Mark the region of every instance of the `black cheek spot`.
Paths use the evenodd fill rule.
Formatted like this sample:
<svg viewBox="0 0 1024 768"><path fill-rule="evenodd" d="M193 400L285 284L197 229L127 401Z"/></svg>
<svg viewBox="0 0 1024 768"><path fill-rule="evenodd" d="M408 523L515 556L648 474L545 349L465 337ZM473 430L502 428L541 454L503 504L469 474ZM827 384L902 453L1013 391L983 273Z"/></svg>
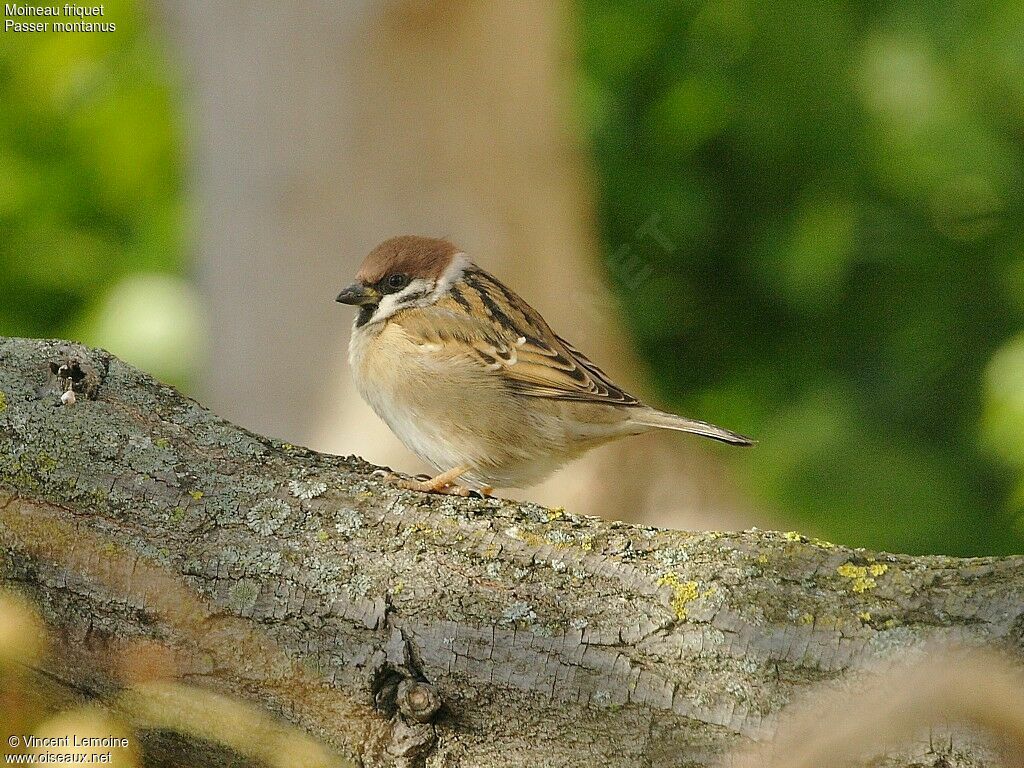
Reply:
<svg viewBox="0 0 1024 768"><path fill-rule="evenodd" d="M356 322L356 327L363 327L372 317L379 306L375 304L373 305L364 305L360 307Z"/></svg>

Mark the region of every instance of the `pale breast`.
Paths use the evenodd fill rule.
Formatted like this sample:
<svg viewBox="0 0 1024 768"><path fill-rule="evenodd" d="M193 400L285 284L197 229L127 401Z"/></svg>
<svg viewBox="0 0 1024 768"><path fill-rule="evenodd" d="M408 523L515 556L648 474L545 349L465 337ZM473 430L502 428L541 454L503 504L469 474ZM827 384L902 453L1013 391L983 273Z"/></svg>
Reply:
<svg viewBox="0 0 1024 768"><path fill-rule="evenodd" d="M501 444L517 443L522 424L516 417L517 405L500 381L467 355L454 354L437 343L416 343L397 323L387 323L381 330L355 329L350 347L350 361L355 383L364 399L410 450L441 471L465 464L475 467L485 465L501 452Z"/></svg>

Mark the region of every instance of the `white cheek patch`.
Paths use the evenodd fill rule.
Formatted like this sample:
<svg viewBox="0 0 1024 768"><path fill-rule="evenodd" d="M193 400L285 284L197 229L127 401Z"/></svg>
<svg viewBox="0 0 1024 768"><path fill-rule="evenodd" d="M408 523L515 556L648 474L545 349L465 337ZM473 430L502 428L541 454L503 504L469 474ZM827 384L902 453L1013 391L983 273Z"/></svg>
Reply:
<svg viewBox="0 0 1024 768"><path fill-rule="evenodd" d="M445 271L438 280L431 296L431 301L435 302L448 292L452 285L462 277L467 267L471 266L471 262L467 256L463 253L458 253L452 259Z"/></svg>
<svg viewBox="0 0 1024 768"><path fill-rule="evenodd" d="M424 279L416 279L398 293L384 295L381 299L376 310L370 319L370 323L383 322L400 310L412 306L424 306L433 302L433 292L437 292L433 281Z"/></svg>
<svg viewBox="0 0 1024 768"><path fill-rule="evenodd" d="M408 286L396 295L400 303L404 306L421 306L433 303L432 292L436 290L435 283L433 280L417 279L410 282Z"/></svg>
<svg viewBox="0 0 1024 768"><path fill-rule="evenodd" d="M398 296L401 294L390 294L383 296L369 322L374 323L382 322L390 317L401 308L398 304Z"/></svg>

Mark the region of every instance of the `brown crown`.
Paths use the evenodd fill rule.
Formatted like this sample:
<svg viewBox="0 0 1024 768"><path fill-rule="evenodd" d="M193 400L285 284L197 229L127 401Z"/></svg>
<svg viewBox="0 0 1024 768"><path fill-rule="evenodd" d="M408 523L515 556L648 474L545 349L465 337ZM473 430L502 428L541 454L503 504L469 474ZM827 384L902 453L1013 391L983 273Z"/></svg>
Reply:
<svg viewBox="0 0 1024 768"><path fill-rule="evenodd" d="M414 278L438 279L448 266L452 258L459 250L455 245L445 239L433 238L411 235L389 238L377 246L370 252L363 262L356 277L357 281L365 285L373 285L389 275L399 273L406 274Z"/></svg>

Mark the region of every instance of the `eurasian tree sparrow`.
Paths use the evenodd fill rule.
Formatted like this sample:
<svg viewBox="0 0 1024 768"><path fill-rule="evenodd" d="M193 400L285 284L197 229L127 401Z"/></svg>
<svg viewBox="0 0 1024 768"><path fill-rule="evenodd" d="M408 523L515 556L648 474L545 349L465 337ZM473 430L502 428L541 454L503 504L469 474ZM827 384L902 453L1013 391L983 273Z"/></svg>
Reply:
<svg viewBox="0 0 1024 768"><path fill-rule="evenodd" d="M446 240L404 235L382 242L365 259L353 284L338 294L337 302L359 306L350 342L350 365L358 392L409 449L441 473L427 481L401 481L402 486L421 491L467 495L469 487L489 494L492 486L521 487L538 483L565 462L613 439L661 428L688 432L735 445L752 445L751 439L711 424L649 408L614 384L596 365L554 332L535 309Z"/></svg>

